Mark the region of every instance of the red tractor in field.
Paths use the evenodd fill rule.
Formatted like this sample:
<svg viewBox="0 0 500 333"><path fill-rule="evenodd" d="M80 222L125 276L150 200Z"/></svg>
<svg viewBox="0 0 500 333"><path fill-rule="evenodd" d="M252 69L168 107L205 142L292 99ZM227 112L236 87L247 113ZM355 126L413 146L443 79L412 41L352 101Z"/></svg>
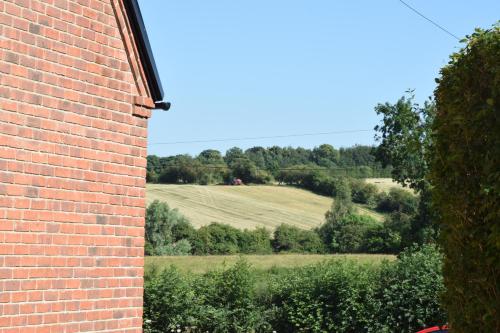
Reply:
<svg viewBox="0 0 500 333"><path fill-rule="evenodd" d="M449 333L448 327L445 325L443 326L436 326L424 329L415 333Z"/></svg>
<svg viewBox="0 0 500 333"><path fill-rule="evenodd" d="M231 185L243 185L243 181L241 179L237 178L233 178L231 182Z"/></svg>

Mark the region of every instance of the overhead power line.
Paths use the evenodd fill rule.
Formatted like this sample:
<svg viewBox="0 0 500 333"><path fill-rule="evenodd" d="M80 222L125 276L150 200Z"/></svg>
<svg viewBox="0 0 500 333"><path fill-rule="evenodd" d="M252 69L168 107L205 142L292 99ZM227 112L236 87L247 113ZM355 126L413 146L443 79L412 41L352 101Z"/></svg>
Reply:
<svg viewBox="0 0 500 333"><path fill-rule="evenodd" d="M280 167L271 169L274 171L306 171L304 172L313 171L326 171L349 170L354 170L362 168L366 166L348 166L346 167L310 167L306 168L290 167ZM219 165L221 166L215 165L197 165L195 166L189 166L195 169L202 169L225 170L229 170L232 168L228 166ZM184 165L176 164L165 165L164 169L170 168L181 167ZM266 168L254 167L260 171L268 171Z"/></svg>
<svg viewBox="0 0 500 333"><path fill-rule="evenodd" d="M180 141L166 142L162 142L150 143L150 145L162 145L185 144L198 143L221 142L236 141L257 140L264 139L285 138L294 137L317 136L323 135L342 134L355 133L373 131L372 129L364 129L360 130L348 130L340 131L320 132L312 133L290 134L285 135L265 136L248 137L232 138L208 139L196 140Z"/></svg>
<svg viewBox="0 0 500 333"><path fill-rule="evenodd" d="M454 38L459 41L461 40L459 37L452 33L448 30L434 21L429 18L404 1L403 0L399 0L402 4L432 24L438 28Z"/></svg>

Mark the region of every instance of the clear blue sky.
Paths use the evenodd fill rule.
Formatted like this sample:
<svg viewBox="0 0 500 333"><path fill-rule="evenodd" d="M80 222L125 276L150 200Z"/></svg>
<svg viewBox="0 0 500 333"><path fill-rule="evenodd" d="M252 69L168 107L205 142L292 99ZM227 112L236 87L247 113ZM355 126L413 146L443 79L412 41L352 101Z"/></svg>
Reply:
<svg viewBox="0 0 500 333"><path fill-rule="evenodd" d="M422 101L432 94L440 67L447 63L449 54L459 49L458 42L405 7L397 0L314 0L260 0L246 1L224 0L139 0L167 100L173 103L170 112L155 111L149 126L149 153L163 156L183 153L196 154L211 147L223 151L233 146L243 147L281 145L313 147L325 142L337 147L374 143L373 132L259 140L169 145L154 145L160 142L263 136L365 129L372 129L379 121L373 109L378 102L395 101L409 88L416 89L417 100ZM500 0L405 0L411 5L455 34L461 37L472 32L475 27L489 27L500 18Z"/></svg>

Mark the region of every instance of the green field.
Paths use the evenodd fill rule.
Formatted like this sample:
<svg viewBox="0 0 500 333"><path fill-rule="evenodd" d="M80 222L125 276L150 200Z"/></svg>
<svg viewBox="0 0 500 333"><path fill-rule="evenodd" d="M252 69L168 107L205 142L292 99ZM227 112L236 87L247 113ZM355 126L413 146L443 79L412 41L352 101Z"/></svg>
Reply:
<svg viewBox="0 0 500 333"><path fill-rule="evenodd" d="M171 208L178 208L180 212L188 218L196 228L215 222L227 224L240 229L246 228L251 229L262 226L272 229L284 223L296 226L305 229L310 229L321 225L324 221L324 215L333 202L332 198L315 194L309 191L287 186L259 185L252 186L192 185L177 185L147 184L147 203L157 200L167 202ZM383 220L384 216L358 204L359 212L373 217L379 221Z"/></svg>
<svg viewBox="0 0 500 333"><path fill-rule="evenodd" d="M303 266L329 260L355 260L364 263L372 263L376 264L385 259L390 260L394 260L396 256L390 255L347 254L345 255L317 255L295 254L276 254L272 255L248 255L240 256L236 255L218 256L184 256L146 257L146 269L155 266L160 269L172 265L176 266L179 270L198 274L207 272L214 269L232 265L241 257L245 258L256 270L265 271L274 268L290 268Z"/></svg>

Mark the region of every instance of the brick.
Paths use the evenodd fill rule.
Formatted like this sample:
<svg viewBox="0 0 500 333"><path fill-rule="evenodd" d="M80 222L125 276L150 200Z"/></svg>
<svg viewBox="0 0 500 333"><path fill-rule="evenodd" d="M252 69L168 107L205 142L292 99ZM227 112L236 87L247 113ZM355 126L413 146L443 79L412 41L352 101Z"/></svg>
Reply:
<svg viewBox="0 0 500 333"><path fill-rule="evenodd" d="M14 0L0 2L0 155L0 332L73 332L88 331L141 333L142 322L143 254L147 122L154 104L143 80L144 72L129 38L130 32L119 0Z"/></svg>

